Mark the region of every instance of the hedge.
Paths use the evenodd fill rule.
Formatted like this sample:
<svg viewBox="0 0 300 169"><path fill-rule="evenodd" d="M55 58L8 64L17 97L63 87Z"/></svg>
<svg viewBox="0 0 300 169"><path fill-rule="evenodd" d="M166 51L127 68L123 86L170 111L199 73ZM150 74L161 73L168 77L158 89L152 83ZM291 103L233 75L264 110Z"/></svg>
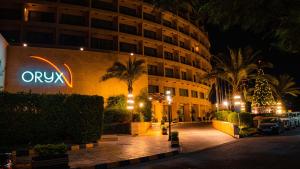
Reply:
<svg viewBox="0 0 300 169"><path fill-rule="evenodd" d="M130 112L126 111L128 110L113 108L108 108L104 110L104 124L103 133L106 134L130 134L131 128Z"/></svg>
<svg viewBox="0 0 300 169"><path fill-rule="evenodd" d="M55 94L53 95L40 94L22 93L0 93L0 147L23 145L47 144L62 143L60 142L78 144L97 141L101 136L103 116L103 97L98 96L72 95Z"/></svg>
<svg viewBox="0 0 300 169"><path fill-rule="evenodd" d="M238 114L237 112L225 111L218 111L220 112L216 112L216 116L217 120L226 121L236 124L239 124ZM253 126L253 119L251 114L246 112L241 112L243 113L239 113L240 120L240 124L241 126L245 126L249 127Z"/></svg>

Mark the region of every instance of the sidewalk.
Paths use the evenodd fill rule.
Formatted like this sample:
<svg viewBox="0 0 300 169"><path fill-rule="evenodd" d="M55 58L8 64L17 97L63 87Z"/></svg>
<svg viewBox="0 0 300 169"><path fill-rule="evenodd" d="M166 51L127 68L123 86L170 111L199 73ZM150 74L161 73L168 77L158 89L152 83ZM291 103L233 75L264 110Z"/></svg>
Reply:
<svg viewBox="0 0 300 169"><path fill-rule="evenodd" d="M170 143L167 136L139 136L135 137L129 136L118 136L119 141L102 142L96 147L92 149L81 150L69 153L70 163L70 167L73 168L88 166L93 166L97 164L108 163L138 158L142 157L151 156L156 154L165 153L173 151L178 149L171 148Z"/></svg>

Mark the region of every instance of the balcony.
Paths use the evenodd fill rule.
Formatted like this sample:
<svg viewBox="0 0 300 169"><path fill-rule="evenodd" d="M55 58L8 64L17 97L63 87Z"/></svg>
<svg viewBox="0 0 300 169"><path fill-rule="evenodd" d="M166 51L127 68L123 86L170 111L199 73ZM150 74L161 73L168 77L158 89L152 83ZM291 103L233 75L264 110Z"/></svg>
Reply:
<svg viewBox="0 0 300 169"><path fill-rule="evenodd" d="M180 57L180 61L182 64L191 65L191 62L186 59L183 59L183 57Z"/></svg>
<svg viewBox="0 0 300 169"><path fill-rule="evenodd" d="M197 34L193 33L191 33L191 37L195 40L198 41L198 38Z"/></svg>
<svg viewBox="0 0 300 169"><path fill-rule="evenodd" d="M74 5L84 6L88 7L89 5L89 0L60 0L60 2L69 4Z"/></svg>
<svg viewBox="0 0 300 169"><path fill-rule="evenodd" d="M145 37L157 40L157 37L156 32L144 29L144 37Z"/></svg>
<svg viewBox="0 0 300 169"><path fill-rule="evenodd" d="M145 45L144 50L144 55L155 57L159 57L157 53L157 49L149 47L146 47Z"/></svg>
<svg viewBox="0 0 300 169"><path fill-rule="evenodd" d="M43 22L54 23L55 21L55 14L53 13L44 12L34 11L30 11L29 14L29 21L39 22Z"/></svg>
<svg viewBox="0 0 300 169"><path fill-rule="evenodd" d="M115 24L111 21L109 21L97 19L92 18L91 22L91 26L94 28L98 28L110 30L117 30L117 24Z"/></svg>
<svg viewBox="0 0 300 169"><path fill-rule="evenodd" d="M80 26L87 26L87 24L86 20L84 16L79 16L66 14L62 14L61 17L60 23L63 24L75 25Z"/></svg>
<svg viewBox="0 0 300 169"><path fill-rule="evenodd" d="M98 0L93 0L92 3L92 8L94 8L104 10L112 11L116 12L117 10L117 9L113 4L113 3L106 2Z"/></svg>
<svg viewBox="0 0 300 169"><path fill-rule="evenodd" d="M186 49L186 50L190 50L190 46L189 48L184 42L180 42L180 47Z"/></svg>
<svg viewBox="0 0 300 169"><path fill-rule="evenodd" d="M183 28L184 27L179 27L179 32L183 33L187 35L189 35L189 31Z"/></svg>
<svg viewBox="0 0 300 169"><path fill-rule="evenodd" d="M119 26L120 32L126 33L130 34L137 35L137 28L134 26L124 24L120 24Z"/></svg>
<svg viewBox="0 0 300 169"><path fill-rule="evenodd" d="M119 12L126 15L137 17L139 17L141 16L138 16L137 11L136 9L129 8L124 6L120 6L119 8Z"/></svg>
<svg viewBox="0 0 300 169"><path fill-rule="evenodd" d="M162 22L164 26L174 29L176 29L177 25L176 24L169 21L163 19L163 21Z"/></svg>
<svg viewBox="0 0 300 169"><path fill-rule="evenodd" d="M134 53L138 53L137 50L137 45L123 42L120 42L120 51L123 52Z"/></svg>
<svg viewBox="0 0 300 169"><path fill-rule="evenodd" d="M167 36L164 36L163 39L163 41L170 44L175 45L177 46L178 44L177 40L175 40L171 37Z"/></svg>
<svg viewBox="0 0 300 169"><path fill-rule="evenodd" d="M155 16L151 14L145 13L144 11L143 15L143 19L146 20L156 23L160 24L161 23L160 19L159 19Z"/></svg>

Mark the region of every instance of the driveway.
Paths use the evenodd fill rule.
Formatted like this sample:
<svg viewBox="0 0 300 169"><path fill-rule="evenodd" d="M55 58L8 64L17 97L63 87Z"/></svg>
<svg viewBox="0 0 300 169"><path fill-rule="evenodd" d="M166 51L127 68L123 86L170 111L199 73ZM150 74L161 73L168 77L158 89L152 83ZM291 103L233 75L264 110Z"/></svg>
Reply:
<svg viewBox="0 0 300 169"><path fill-rule="evenodd" d="M266 169L279 169L300 168L299 158L300 156L300 130L298 127L297 129L285 132L284 134L277 136L264 136L240 139L236 142L234 142L198 152L183 154L167 159L159 160L130 167L126 167L126 169L197 169Z"/></svg>
<svg viewBox="0 0 300 169"><path fill-rule="evenodd" d="M89 166L93 166L97 164L107 163L131 159L163 153L171 151L175 149L170 148L170 143L167 136L159 134L133 137L128 135L118 136L118 141L104 142L100 142L99 146L95 148L87 150L81 150L73 152L69 152L70 162L70 166L73 168L78 167ZM200 124L198 125L179 127L174 127L172 131L179 130L179 135L181 146L181 151L186 152L190 152L200 150L230 142L236 140L228 135L216 130L212 128L210 124Z"/></svg>

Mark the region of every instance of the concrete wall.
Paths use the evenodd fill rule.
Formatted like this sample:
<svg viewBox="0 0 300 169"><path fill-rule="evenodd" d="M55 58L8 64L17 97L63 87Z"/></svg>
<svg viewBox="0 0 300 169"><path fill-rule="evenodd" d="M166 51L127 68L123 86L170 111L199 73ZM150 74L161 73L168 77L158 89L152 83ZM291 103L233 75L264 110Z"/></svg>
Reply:
<svg viewBox="0 0 300 169"><path fill-rule="evenodd" d="M8 55L7 60L6 85L5 90L11 92L26 92L30 91L34 93L65 93L69 94L74 93L88 95L100 95L105 97L103 98L108 98L109 96L123 94L127 95L127 84L115 78L105 81L99 81L109 67L112 66L115 61L119 60L125 63L128 58L128 54L109 53L99 52L84 51L64 49L40 48L34 47L9 46L7 51ZM59 67L65 73L69 76L67 69L62 65L66 64L70 67L73 77L73 87L71 88L66 85L46 84L41 84L27 83L23 82L21 77L23 72L27 70L32 70L53 71L53 68L48 64L32 58L29 56L40 56L49 60ZM145 74L134 83L134 95L138 95L140 91L148 86L148 80ZM137 56L139 58L143 57Z"/></svg>
<svg viewBox="0 0 300 169"><path fill-rule="evenodd" d="M6 51L8 43L6 41L0 33L0 92L3 89L4 85L5 73L6 57Z"/></svg>
<svg viewBox="0 0 300 169"><path fill-rule="evenodd" d="M232 123L222 121L214 120L212 122L212 126L216 129L230 135L234 137L237 137L239 135L238 128L237 126Z"/></svg>

